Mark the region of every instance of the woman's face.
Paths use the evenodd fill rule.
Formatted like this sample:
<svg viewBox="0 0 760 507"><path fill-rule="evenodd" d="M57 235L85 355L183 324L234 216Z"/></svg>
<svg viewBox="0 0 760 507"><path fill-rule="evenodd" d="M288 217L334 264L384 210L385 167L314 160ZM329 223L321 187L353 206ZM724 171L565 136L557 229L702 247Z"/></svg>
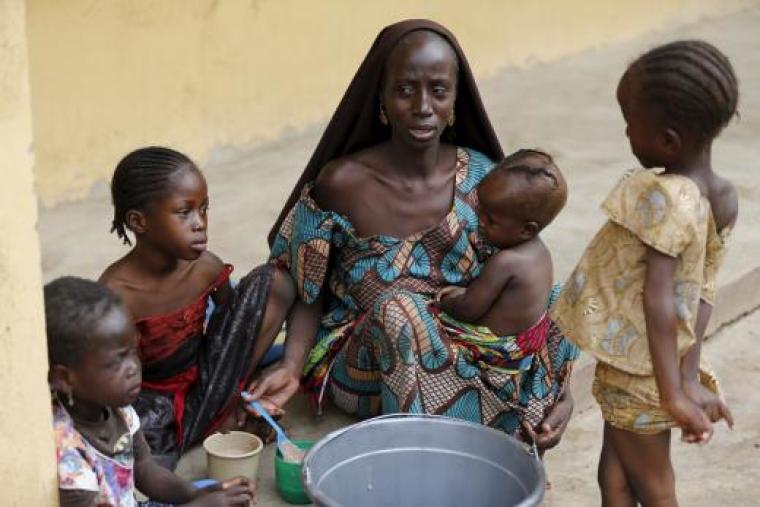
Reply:
<svg viewBox="0 0 760 507"><path fill-rule="evenodd" d="M410 34L400 41L387 60L381 99L394 140L410 146L422 148L439 142L440 137L453 113L456 96L458 66L455 53L449 44L438 35L427 31L417 31Z"/></svg>

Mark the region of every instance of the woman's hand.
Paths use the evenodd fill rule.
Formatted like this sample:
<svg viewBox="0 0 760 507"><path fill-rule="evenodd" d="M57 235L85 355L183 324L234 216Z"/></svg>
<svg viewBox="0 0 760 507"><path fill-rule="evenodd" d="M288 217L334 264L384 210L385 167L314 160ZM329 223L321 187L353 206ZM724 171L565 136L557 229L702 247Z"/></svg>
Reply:
<svg viewBox="0 0 760 507"><path fill-rule="evenodd" d="M436 302L440 302L444 299L452 297L457 297L462 295L468 290L464 287L456 286L447 286L441 289L437 294L435 300Z"/></svg>
<svg viewBox="0 0 760 507"><path fill-rule="evenodd" d="M256 489L255 484L251 482L245 477L236 477L220 484L197 490L196 499L185 505L188 507L217 507L248 506L255 502L255 495Z"/></svg>
<svg viewBox="0 0 760 507"><path fill-rule="evenodd" d="M527 423L523 423L523 427L528 435L535 443L541 453L546 450L555 447L560 441L570 419L573 411L573 400L571 394L566 390L536 429L531 428Z"/></svg>
<svg viewBox="0 0 760 507"><path fill-rule="evenodd" d="M236 416L236 420L238 428L244 427L248 418L252 416L260 419L260 414L249 405L253 401L259 401L271 416L279 417L285 414L284 406L298 390L300 383L300 375L294 373L292 368L287 368L279 362L264 371L260 377L250 383L247 390L241 392L241 397L239 401Z"/></svg>
<svg viewBox="0 0 760 507"><path fill-rule="evenodd" d="M260 378L252 382L248 388L248 392L243 394L245 401L259 401L266 410L273 416L280 416L286 412L282 408L299 389L300 381L300 371L288 366L281 361L272 367L264 371ZM249 413L258 417L258 413L246 404L244 409Z"/></svg>

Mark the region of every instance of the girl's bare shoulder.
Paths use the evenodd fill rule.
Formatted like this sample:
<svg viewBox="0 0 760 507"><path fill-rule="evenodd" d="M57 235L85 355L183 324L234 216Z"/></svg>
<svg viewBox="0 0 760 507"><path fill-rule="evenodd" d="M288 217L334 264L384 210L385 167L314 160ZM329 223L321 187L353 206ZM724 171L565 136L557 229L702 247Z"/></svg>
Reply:
<svg viewBox="0 0 760 507"><path fill-rule="evenodd" d="M206 250L202 254L195 262L194 271L194 278L198 280L206 285L210 285L217 277L224 268L226 264L218 256L210 251Z"/></svg>
<svg viewBox="0 0 760 507"><path fill-rule="evenodd" d="M144 270L140 270L128 256L123 257L107 267L98 280L117 293L124 301L126 305L136 311L142 307L146 298L155 303L162 299L158 294L165 293L168 299L175 299L170 296L176 293L193 294L204 290L214 282L224 268L225 264L218 256L209 251L204 251L199 258L179 266L175 272L159 279L148 276Z"/></svg>
<svg viewBox="0 0 760 507"><path fill-rule="evenodd" d="M139 300L139 296L146 281L140 279L139 275L130 261L128 254L108 266L100 276L98 281L106 286L117 294L123 301L127 308L134 312L135 306Z"/></svg>
<svg viewBox="0 0 760 507"><path fill-rule="evenodd" d="M727 227L732 228L736 222L739 210L738 195L736 188L730 181L722 177L716 175L709 187L709 192L708 197L717 229L720 231Z"/></svg>
<svg viewBox="0 0 760 507"><path fill-rule="evenodd" d="M129 255L125 255L108 266L98 278L98 282L101 283L118 292L134 284L135 273L132 264L129 259Z"/></svg>

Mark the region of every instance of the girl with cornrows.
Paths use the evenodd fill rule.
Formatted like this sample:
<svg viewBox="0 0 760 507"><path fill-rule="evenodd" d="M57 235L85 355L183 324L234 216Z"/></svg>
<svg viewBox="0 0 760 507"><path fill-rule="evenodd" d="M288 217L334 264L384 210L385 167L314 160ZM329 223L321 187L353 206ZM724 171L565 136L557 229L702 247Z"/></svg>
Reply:
<svg viewBox="0 0 760 507"><path fill-rule="evenodd" d="M737 193L732 184L712 171L711 143L737 111L738 82L728 58L711 45L700 41L679 41L655 48L638 58L624 74L616 90L632 152L644 168L627 173L601 205L608 220L589 245L569 279L552 315L567 337L597 358L593 392L605 418L603 443L598 473L603 505L676 505L675 482L670 456L670 427L679 426L685 442L707 442L713 433L712 423L724 418L730 426L733 419L718 389L717 380L700 362L701 341L710 316L715 293L716 276L738 211Z"/></svg>
<svg viewBox="0 0 760 507"><path fill-rule="evenodd" d="M240 406L240 390L275 338L295 297L295 291L287 273L269 266L259 267L244 277L233 291L229 281L232 266L225 264L206 248L209 200L204 176L188 157L169 148L149 147L134 151L120 161L114 173L111 187L114 209L113 230L127 244L132 245L127 231L134 235L135 243L129 252L106 269L100 280L120 295L133 317L140 335L138 351L143 365L142 391L134 403L148 444L163 465L172 468L183 451L212 430L233 424L242 427L246 421L246 413ZM204 322L209 296L218 307L207 326Z"/></svg>

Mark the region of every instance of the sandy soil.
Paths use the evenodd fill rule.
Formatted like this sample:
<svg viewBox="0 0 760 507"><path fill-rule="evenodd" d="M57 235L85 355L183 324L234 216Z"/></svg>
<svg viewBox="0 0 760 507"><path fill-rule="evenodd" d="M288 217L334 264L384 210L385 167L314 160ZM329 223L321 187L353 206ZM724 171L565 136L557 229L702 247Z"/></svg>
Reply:
<svg viewBox="0 0 760 507"><path fill-rule="evenodd" d="M714 148L715 167L737 184L741 199L741 217L735 231L735 241L723 271L723 281L738 278L756 266L760 242L760 181L755 170L760 153L760 8L653 33L622 44L591 50L553 63L506 70L481 83L481 90L492 120L508 152L519 147L541 147L553 153L571 185L568 206L544 235L554 255L558 279L564 278L603 219L597 206L622 171L636 164L628 149L613 91L626 64L647 47L676 38L703 38L716 44L732 58L741 82L741 119L729 126ZM760 313L756 313L719 333L706 347L737 417L737 427L732 433L720 427L712 443L702 448L673 443L682 505L760 505L760 413L757 386L760 354L752 345L760 336ZM316 125L269 145L246 149L220 148L203 166L208 178L212 204L210 231L212 250L238 267L238 275L267 257L265 235L319 138L323 125ZM40 229L45 280L67 273L96 278L105 266L127 250L109 232L112 213L106 184L100 184L82 201L41 210ZM546 501L546 505L581 506L598 504L595 474L600 443L601 418L589 395L588 375L578 375L573 388L577 401L576 413L562 445L548 456L547 467L554 486ZM284 422L298 438L317 437L351 420L333 411L320 419L313 419L300 400L294 401ZM264 465L261 473L259 505L283 505L273 488L271 467ZM190 477L204 475L203 453L196 449L182 461L180 471ZM272 448L265 450L264 463L272 463Z"/></svg>

